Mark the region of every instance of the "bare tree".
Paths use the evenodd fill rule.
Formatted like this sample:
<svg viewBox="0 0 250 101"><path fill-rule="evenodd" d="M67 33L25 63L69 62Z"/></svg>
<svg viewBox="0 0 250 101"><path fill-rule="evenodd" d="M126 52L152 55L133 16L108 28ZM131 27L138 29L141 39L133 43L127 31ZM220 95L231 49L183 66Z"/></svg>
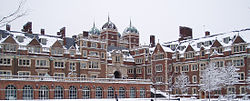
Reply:
<svg viewBox="0 0 250 101"><path fill-rule="evenodd" d="M181 74L177 76L174 84L175 88L179 88L181 91L182 96L185 92L186 94L188 89L189 84L190 84L188 75L184 74L186 73L181 73Z"/></svg>
<svg viewBox="0 0 250 101"><path fill-rule="evenodd" d="M27 15L27 11L23 11L23 7L26 1L24 0L22 0L19 4L17 9L13 12L8 15L1 18L0 21L0 28L7 25L8 24L19 18L23 17L23 16Z"/></svg>

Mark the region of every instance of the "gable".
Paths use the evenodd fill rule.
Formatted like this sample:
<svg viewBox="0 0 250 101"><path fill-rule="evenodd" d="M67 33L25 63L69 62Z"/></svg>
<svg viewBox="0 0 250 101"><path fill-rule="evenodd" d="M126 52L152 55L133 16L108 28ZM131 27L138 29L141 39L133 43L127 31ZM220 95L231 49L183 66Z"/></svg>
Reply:
<svg viewBox="0 0 250 101"><path fill-rule="evenodd" d="M17 42L12 38L14 37L8 36L9 37L5 39L2 43L6 43L17 44Z"/></svg>
<svg viewBox="0 0 250 101"><path fill-rule="evenodd" d="M222 46L218 40L216 39L212 45L211 47L218 47Z"/></svg>
<svg viewBox="0 0 250 101"><path fill-rule="evenodd" d="M30 46L41 46L37 39L33 38L35 39L31 39L33 40L27 45Z"/></svg>
<svg viewBox="0 0 250 101"><path fill-rule="evenodd" d="M63 48L62 44L57 40L51 47L56 47Z"/></svg>
<svg viewBox="0 0 250 101"><path fill-rule="evenodd" d="M194 51L194 50L191 46L190 44L189 44L185 51L185 52Z"/></svg>
<svg viewBox="0 0 250 101"><path fill-rule="evenodd" d="M233 43L233 44L244 43L246 42L238 35L235 39Z"/></svg>
<svg viewBox="0 0 250 101"><path fill-rule="evenodd" d="M159 52L160 53L164 53L164 51L161 45L159 43L156 45L156 49L155 47L153 54L157 54Z"/></svg>

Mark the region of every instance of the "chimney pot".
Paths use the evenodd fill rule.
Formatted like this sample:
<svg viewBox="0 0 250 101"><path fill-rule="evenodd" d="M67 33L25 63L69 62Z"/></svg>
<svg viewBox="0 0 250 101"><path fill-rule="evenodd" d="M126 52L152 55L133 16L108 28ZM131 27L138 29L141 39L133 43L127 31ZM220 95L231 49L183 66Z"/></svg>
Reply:
<svg viewBox="0 0 250 101"><path fill-rule="evenodd" d="M10 31L11 26L7 24L6 26L6 30L9 31Z"/></svg>
<svg viewBox="0 0 250 101"><path fill-rule="evenodd" d="M45 35L45 29L41 29L41 35Z"/></svg>
<svg viewBox="0 0 250 101"><path fill-rule="evenodd" d="M209 36L210 34L209 30L208 32L207 30L205 33L205 36Z"/></svg>
<svg viewBox="0 0 250 101"><path fill-rule="evenodd" d="M150 35L150 45L151 47L155 47L155 36L154 35Z"/></svg>
<svg viewBox="0 0 250 101"><path fill-rule="evenodd" d="M88 37L89 32L87 31L83 31L83 37L86 38Z"/></svg>

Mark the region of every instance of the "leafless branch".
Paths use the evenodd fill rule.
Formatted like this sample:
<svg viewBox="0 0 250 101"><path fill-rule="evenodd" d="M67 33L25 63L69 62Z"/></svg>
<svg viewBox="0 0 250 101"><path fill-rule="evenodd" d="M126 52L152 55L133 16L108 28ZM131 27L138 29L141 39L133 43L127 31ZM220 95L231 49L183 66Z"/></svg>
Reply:
<svg viewBox="0 0 250 101"><path fill-rule="evenodd" d="M17 9L12 13L4 17L0 20L0 27L6 26L5 25L10 23L15 20L24 16L27 15L27 11L22 11L24 4L26 1L27 0L22 0L19 4Z"/></svg>

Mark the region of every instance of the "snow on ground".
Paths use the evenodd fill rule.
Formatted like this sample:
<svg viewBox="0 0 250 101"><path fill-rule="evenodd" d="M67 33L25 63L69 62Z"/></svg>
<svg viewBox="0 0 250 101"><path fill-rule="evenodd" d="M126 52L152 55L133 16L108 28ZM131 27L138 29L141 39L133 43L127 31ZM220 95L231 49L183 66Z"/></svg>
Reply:
<svg viewBox="0 0 250 101"><path fill-rule="evenodd" d="M37 101L116 101L116 99L50 99L48 100L34 100ZM118 99L118 101L151 101L151 99L153 99L153 101L164 101L168 101L168 99L164 98L156 98L156 100L154 98L126 98L122 99ZM200 99L184 98L180 98L182 99L180 101L210 101L207 99ZM211 99L211 101L228 101L225 99L221 100L215 99ZM234 99L236 100L231 100L234 101L250 101L248 100ZM171 101L178 101L180 100L169 100ZM28 101L26 100L17 100L20 101ZM11 101L17 101L15 100L8 100ZM4 101L5 100L0 100L0 101ZM30 101L32 100L27 100Z"/></svg>

